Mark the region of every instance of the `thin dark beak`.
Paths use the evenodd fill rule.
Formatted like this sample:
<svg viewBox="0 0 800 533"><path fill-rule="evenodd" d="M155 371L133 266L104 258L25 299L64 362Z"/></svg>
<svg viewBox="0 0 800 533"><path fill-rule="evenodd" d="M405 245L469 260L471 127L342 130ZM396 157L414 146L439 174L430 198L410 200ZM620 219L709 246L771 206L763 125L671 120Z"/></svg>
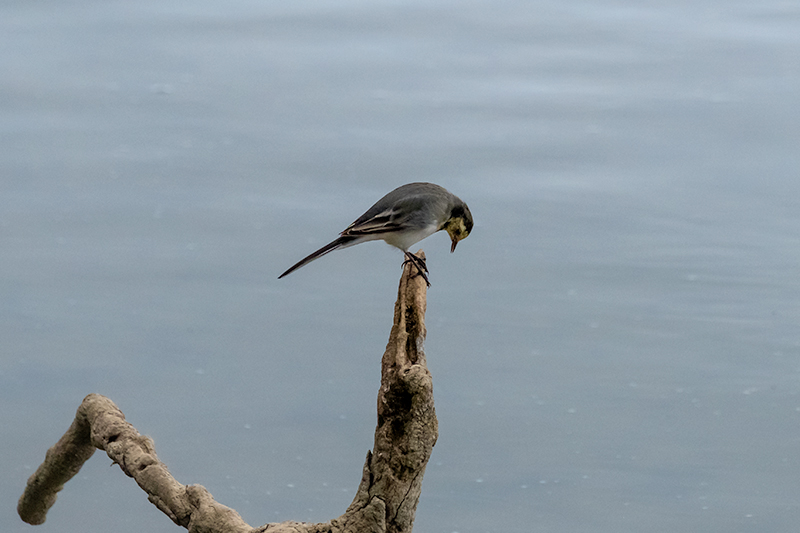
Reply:
<svg viewBox="0 0 800 533"><path fill-rule="evenodd" d="M452 238L451 251L452 254L455 251L458 241L456 238Z"/></svg>

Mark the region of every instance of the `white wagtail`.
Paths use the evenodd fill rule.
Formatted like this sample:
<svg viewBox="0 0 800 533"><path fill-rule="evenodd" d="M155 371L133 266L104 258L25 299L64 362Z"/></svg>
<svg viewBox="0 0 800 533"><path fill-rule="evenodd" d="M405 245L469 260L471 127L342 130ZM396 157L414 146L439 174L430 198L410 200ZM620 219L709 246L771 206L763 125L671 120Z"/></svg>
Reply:
<svg viewBox="0 0 800 533"><path fill-rule="evenodd" d="M334 250L373 240L382 240L402 250L409 261L415 265L419 273L430 287L425 260L408 251L411 246L438 231L446 230L452 240L451 253L455 251L457 243L468 236L473 227L473 220L469 209L463 201L442 187L431 183L410 183L397 188L383 197L342 232L338 238L301 260L278 277L280 279L310 262Z"/></svg>

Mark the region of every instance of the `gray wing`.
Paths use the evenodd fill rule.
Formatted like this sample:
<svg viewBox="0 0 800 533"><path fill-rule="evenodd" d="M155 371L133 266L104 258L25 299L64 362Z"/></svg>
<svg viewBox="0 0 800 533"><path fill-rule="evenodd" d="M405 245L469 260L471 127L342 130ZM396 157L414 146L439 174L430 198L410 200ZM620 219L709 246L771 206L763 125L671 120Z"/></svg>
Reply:
<svg viewBox="0 0 800 533"><path fill-rule="evenodd" d="M343 231L341 236L365 236L406 230L424 224L426 215L424 208L433 208L432 198L442 202L442 196L432 194L436 192L443 191L449 195L443 188L433 184L422 184L416 183L402 186L386 195Z"/></svg>

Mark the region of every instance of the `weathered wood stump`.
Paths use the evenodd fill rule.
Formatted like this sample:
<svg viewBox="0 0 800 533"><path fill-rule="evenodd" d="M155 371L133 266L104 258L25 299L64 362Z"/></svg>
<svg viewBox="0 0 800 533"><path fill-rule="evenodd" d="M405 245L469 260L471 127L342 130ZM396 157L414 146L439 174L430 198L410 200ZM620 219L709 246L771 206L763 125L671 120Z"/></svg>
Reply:
<svg viewBox="0 0 800 533"><path fill-rule="evenodd" d="M382 361L382 373L377 405L378 422L375 433L373 450L368 452L361 481L353 501L344 514L327 522L318 524L295 522L273 523L254 528L245 523L236 511L216 502L207 490L199 485L183 485L174 479L156 455L153 441L136 430L111 400L98 394L90 394L83 400L69 429L47 453L44 461L30 478L18 504L18 512L23 521L33 525L42 524L58 493L97 449L101 449L148 494L148 499L174 522L194 533L259 533L408 532L412 530L424 472L438 435L432 390L432 379L426 365L424 346L427 285L412 264L406 264L401 277L391 333Z"/></svg>

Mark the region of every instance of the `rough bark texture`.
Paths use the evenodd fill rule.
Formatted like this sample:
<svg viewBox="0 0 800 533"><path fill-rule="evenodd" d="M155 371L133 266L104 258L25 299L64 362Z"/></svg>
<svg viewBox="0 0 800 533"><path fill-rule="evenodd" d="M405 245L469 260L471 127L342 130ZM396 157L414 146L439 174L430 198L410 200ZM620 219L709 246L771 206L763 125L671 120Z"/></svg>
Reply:
<svg viewBox="0 0 800 533"><path fill-rule="evenodd" d="M34 525L42 524L50 507L55 503L57 494L68 480L75 475L97 448L105 451L111 459L147 493L148 499L175 522L193 532L225 531L234 533L251 531L251 527L246 524L236 512L214 501L206 489L198 485L184 486L176 481L156 456L152 441L147 437L140 435L111 400L98 394L90 394L83 401L70 428L56 444L48 450L45 460L29 479L26 489L18 503L18 513L25 522Z"/></svg>
<svg viewBox="0 0 800 533"><path fill-rule="evenodd" d="M373 451L367 454L361 483L353 502L343 516L332 522L341 525L341 531L410 532L412 529L424 471L438 435L438 423L435 415L431 375L427 368L424 350L427 285L421 276L414 276L415 268L408 263L401 279L394 315L394 323L382 361L382 376L377 405L378 420ZM424 258L422 251L416 254Z"/></svg>
<svg viewBox="0 0 800 533"><path fill-rule="evenodd" d="M157 458L153 443L148 437L140 435L110 399L92 393L83 400L69 429L47 453L44 461L30 478L18 504L18 512L23 521L33 525L43 524L48 510L55 503L57 494L97 449L104 450L112 460L148 494L148 499L177 524L194 533L325 533L408 532L412 530L423 474L438 434L432 391L432 380L426 365L424 350L427 284L411 264L407 264L401 278L390 337L382 361L382 375L377 407L378 419L373 450L367 454L360 485L352 503L343 515L328 522L316 524L295 522L272 523L253 529L234 510L216 502L203 486L179 484Z"/></svg>

